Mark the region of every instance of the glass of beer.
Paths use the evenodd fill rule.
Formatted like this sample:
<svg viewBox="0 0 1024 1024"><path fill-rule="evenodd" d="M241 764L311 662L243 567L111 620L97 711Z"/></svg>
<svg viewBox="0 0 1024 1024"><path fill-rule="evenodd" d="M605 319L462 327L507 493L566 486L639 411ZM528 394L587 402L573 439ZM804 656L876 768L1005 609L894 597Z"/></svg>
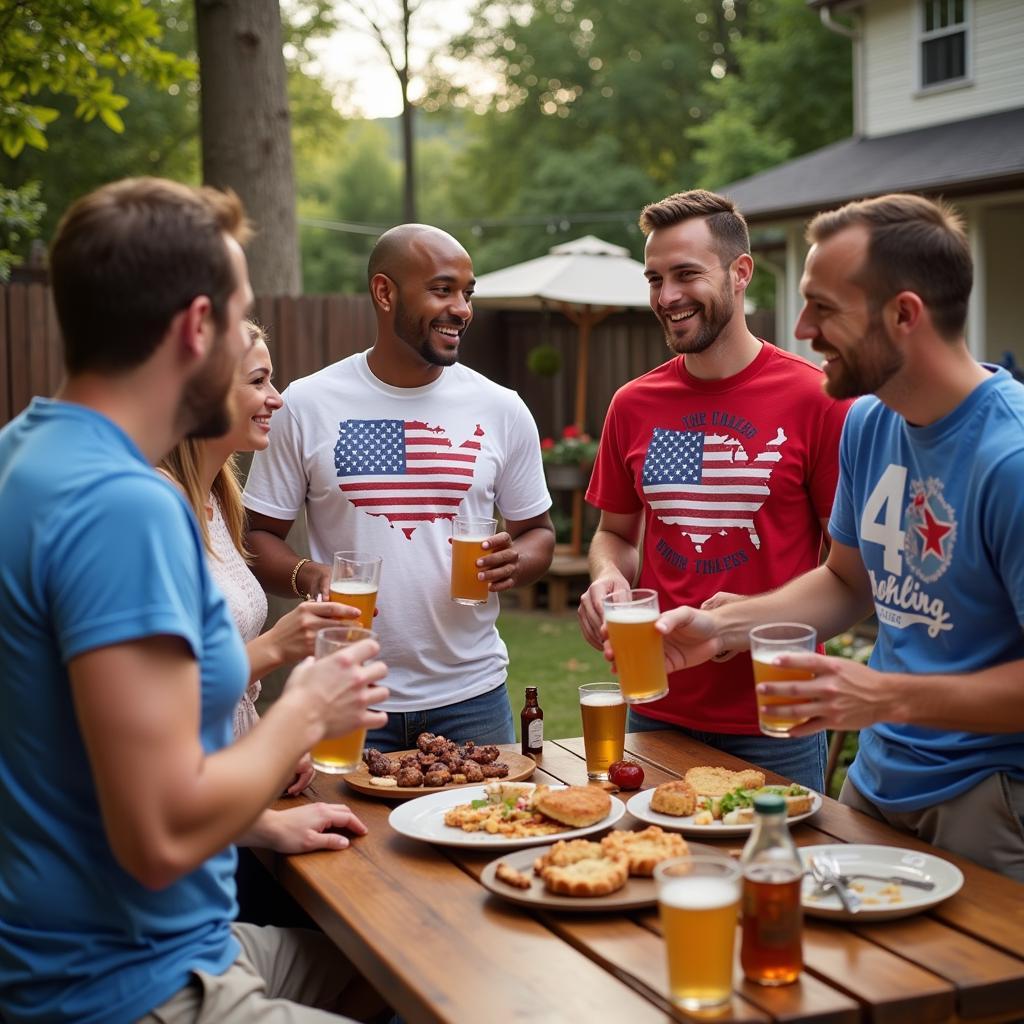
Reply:
<svg viewBox="0 0 1024 1024"><path fill-rule="evenodd" d="M382 557L353 551L342 551L334 553L330 590L330 601L359 608L359 619L350 620L351 624L368 629L372 627L382 562Z"/></svg>
<svg viewBox="0 0 1024 1024"><path fill-rule="evenodd" d="M604 616L619 678L623 698L628 703L644 703L659 699L668 692L668 687L662 638L655 628L655 622L660 617L657 591L646 589L634 589L615 592L606 596L603 602Z"/></svg>
<svg viewBox="0 0 1024 1024"><path fill-rule="evenodd" d="M723 1007L730 1002L733 988L734 949L741 892L741 866L733 860L711 854L685 856L661 862L655 869L660 921L667 951L670 999L686 1011L700 1011Z"/></svg>
<svg viewBox="0 0 1024 1024"><path fill-rule="evenodd" d="M341 736L327 737L316 744L311 752L313 764L318 771L330 774L339 774L351 771L360 764L365 743L366 729L362 728ZM366 639L378 639L373 631L357 626L344 625L322 629L315 635L314 656L318 659L328 656L350 645Z"/></svg>
<svg viewBox="0 0 1024 1024"><path fill-rule="evenodd" d="M486 553L482 546L483 542L495 535L497 523L496 519L456 516L452 522L452 570L450 596L455 603L471 606L486 604L489 598L488 582L477 578L479 570L475 562Z"/></svg>
<svg viewBox="0 0 1024 1024"><path fill-rule="evenodd" d="M755 686L762 682L781 682L809 680L816 676L812 670L779 666L772 663L777 655L789 653L813 653L816 649L816 629L805 624L784 622L765 624L752 629L749 636ZM766 735L779 738L788 738L793 727L807 720L807 718L785 718L772 713L772 708L802 703L802 698L756 695L760 730Z"/></svg>
<svg viewBox="0 0 1024 1024"><path fill-rule="evenodd" d="M615 682L595 682L581 685L579 689L581 713L588 779L607 780L610 765L623 758L626 717L626 707L619 684Z"/></svg>

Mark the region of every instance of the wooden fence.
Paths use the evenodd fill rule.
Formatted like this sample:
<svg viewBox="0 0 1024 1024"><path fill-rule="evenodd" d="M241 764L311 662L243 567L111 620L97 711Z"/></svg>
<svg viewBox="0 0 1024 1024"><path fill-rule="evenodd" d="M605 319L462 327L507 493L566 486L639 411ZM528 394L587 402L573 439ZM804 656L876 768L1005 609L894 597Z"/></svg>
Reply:
<svg viewBox="0 0 1024 1024"><path fill-rule="evenodd" d="M542 436L556 436L573 417L577 329L560 312L533 313L478 309L463 346L462 361L496 381L519 392L534 415ZM268 329L279 387L373 344L375 329L373 310L366 296L334 295L291 297L258 297L253 313ZM59 332L46 283L14 283L0 288L0 425L17 415L35 395L50 395L58 388L62 374ZM621 384L661 363L668 355L660 328L649 311L634 311L611 316L595 328L590 341L586 426L599 433L611 395ZM553 378L538 378L526 368L526 355L532 347L542 342L553 345L563 356L563 369ZM773 341L771 312L757 314L750 328Z"/></svg>

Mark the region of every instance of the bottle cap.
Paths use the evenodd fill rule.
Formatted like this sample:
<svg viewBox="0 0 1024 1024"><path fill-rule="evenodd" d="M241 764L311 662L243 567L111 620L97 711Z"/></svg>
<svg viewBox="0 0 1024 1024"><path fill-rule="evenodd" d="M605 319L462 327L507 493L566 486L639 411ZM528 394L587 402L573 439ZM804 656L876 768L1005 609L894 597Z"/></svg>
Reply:
<svg viewBox="0 0 1024 1024"><path fill-rule="evenodd" d="M530 694L536 695L539 689L535 686L529 686L525 688L526 695L532 695Z"/></svg>
<svg viewBox="0 0 1024 1024"><path fill-rule="evenodd" d="M777 794L763 794L754 796L753 807L756 814L769 815L784 815L787 807L785 798Z"/></svg>

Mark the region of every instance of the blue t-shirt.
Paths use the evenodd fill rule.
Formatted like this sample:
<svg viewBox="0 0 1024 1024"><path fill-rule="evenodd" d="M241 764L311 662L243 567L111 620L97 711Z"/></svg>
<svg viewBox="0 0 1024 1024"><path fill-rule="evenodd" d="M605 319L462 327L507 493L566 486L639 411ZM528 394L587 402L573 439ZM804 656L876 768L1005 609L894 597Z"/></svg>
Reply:
<svg viewBox="0 0 1024 1024"><path fill-rule="evenodd" d="M66 664L89 650L157 635L182 636L199 662L202 684L201 743L209 753L231 743L231 714L249 675L245 650L224 601L208 575L199 530L183 497L153 471L129 437L108 419L81 406L38 399L0 433L0 807L0 1014L6 1022L124 1022L135 1020L185 986L193 969L222 974L240 950L229 929L236 910L233 875L237 855L231 846L160 892L148 890L119 867L108 845L89 764L76 721Z"/></svg>
<svg viewBox="0 0 1024 1024"><path fill-rule="evenodd" d="M835 541L858 547L871 581L880 633L869 664L883 672L923 674L969 673L1024 658L1024 547L1020 535L1020 497L1024 474L1024 389L1005 370L987 367L994 372L953 411L928 427L913 427L873 396L860 399L848 415L841 443L840 482L829 526ZM887 811L915 811L960 795L996 772L1024 779L1024 733L989 734L883 723L861 731L858 755L850 770L851 781L868 799Z"/></svg>

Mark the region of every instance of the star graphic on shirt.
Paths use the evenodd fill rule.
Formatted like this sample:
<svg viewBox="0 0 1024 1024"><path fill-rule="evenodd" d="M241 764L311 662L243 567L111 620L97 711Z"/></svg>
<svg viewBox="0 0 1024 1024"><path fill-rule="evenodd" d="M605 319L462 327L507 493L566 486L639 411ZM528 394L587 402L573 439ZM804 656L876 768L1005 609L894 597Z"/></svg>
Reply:
<svg viewBox="0 0 1024 1024"><path fill-rule="evenodd" d="M942 522L935 518L929 506L925 505L923 511L925 525L915 525L915 529L922 539L923 543L922 557L932 551L941 560L944 556L942 545L943 540L952 528L951 524Z"/></svg>

